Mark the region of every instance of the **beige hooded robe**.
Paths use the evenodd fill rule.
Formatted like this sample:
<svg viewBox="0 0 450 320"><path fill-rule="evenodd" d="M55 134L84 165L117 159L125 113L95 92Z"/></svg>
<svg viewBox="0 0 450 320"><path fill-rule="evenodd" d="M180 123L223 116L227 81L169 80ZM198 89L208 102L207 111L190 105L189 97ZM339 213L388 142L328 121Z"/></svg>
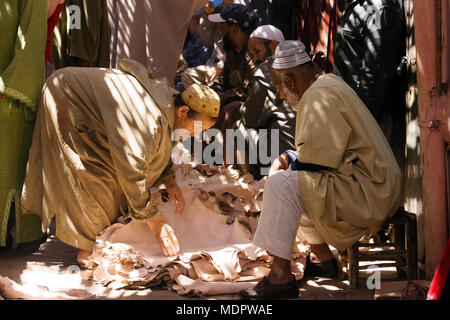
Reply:
<svg viewBox="0 0 450 320"><path fill-rule="evenodd" d="M305 208L314 225L325 241L339 250L345 250L367 233L379 227L386 218L392 216L400 205L402 185L402 175L391 149L383 133L369 111L357 95L343 80L332 74L327 74L319 77L304 94L298 106L296 130L296 145L300 162L324 166L330 169L315 172L299 171L299 185Z"/></svg>
<svg viewBox="0 0 450 320"><path fill-rule="evenodd" d="M65 68L56 72L45 84L36 123L21 203L23 212L38 214L43 218L43 230L47 229L52 219L56 217L56 236L62 241L72 246L89 251L93 249L96 236L115 221L122 211L128 210L133 219L142 222L150 221L159 211L151 199L150 187L160 182L162 176L170 174L172 145L171 136L175 116L172 101L172 90L168 87L165 79L151 79L145 67L133 61L124 61L121 65L126 72L113 69L83 68Z"/></svg>

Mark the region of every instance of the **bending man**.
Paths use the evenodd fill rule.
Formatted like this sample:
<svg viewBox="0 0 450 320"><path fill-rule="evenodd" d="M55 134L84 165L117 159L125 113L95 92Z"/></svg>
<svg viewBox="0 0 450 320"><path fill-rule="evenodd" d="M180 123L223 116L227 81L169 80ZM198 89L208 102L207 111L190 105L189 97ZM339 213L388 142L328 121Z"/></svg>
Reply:
<svg viewBox="0 0 450 320"><path fill-rule="evenodd" d="M178 243L171 227L164 223L150 193L150 187L164 183L172 201L178 201L177 211L182 212L184 201L171 171L172 131L185 128L185 135L194 133L194 121L202 121L203 130L212 127L219 113L220 102L217 94L205 86L194 85L173 101L172 92L165 79L151 79L145 67L131 60L121 62L122 70L90 68L66 68L58 71L46 82L36 123L22 198L22 208L25 213L34 213L43 217L43 230L47 229L52 219L56 217L56 235L61 241L80 249L77 259L83 265L93 249L96 236L115 221L121 213L127 210L130 217L135 221L149 224L165 255L176 255L179 249Z"/></svg>

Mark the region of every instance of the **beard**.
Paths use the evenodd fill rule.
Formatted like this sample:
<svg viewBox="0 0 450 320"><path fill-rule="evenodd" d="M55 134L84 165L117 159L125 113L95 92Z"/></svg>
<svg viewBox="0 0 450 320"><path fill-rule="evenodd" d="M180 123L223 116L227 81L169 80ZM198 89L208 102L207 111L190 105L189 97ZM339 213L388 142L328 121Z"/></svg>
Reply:
<svg viewBox="0 0 450 320"><path fill-rule="evenodd" d="M226 35L224 36L223 37L223 47L224 51L228 52L231 51L235 51L235 48L232 41L229 36L230 35Z"/></svg>
<svg viewBox="0 0 450 320"><path fill-rule="evenodd" d="M271 49L267 41L265 44L265 51L263 56L265 57L263 58L261 58L256 61L257 65L258 65L265 62L266 61L272 56L271 51Z"/></svg>
<svg viewBox="0 0 450 320"><path fill-rule="evenodd" d="M259 65L265 61L266 60L256 59L252 59L254 60L254 64L257 65Z"/></svg>
<svg viewBox="0 0 450 320"><path fill-rule="evenodd" d="M283 95L285 98L285 100L288 104L293 110L297 111L298 107L299 104L301 99L300 95L286 87L284 83L282 85Z"/></svg>

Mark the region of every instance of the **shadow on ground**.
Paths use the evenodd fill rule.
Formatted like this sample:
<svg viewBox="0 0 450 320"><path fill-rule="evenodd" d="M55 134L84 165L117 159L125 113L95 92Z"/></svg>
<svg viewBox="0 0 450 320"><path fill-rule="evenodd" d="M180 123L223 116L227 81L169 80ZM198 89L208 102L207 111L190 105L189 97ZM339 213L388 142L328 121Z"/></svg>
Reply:
<svg viewBox="0 0 450 320"><path fill-rule="evenodd" d="M63 292L69 289L76 289L86 290L93 294L93 299L122 299L127 300L131 299L180 300L193 300L199 298L190 298L179 295L175 292L161 289L131 290L119 290L111 289L87 280L83 280L82 272L76 264L77 249L64 244L52 235L42 244L37 252L19 255L12 253L0 255L0 275L5 276L18 283L25 286L35 286L48 288L49 292ZM304 279L300 281L300 294L298 299L305 300L329 300L333 299L352 300L358 299L373 300L374 292L363 286L357 289L350 289L348 282L337 279L315 278L313 279ZM233 300L240 299L237 295L210 296L206 299Z"/></svg>

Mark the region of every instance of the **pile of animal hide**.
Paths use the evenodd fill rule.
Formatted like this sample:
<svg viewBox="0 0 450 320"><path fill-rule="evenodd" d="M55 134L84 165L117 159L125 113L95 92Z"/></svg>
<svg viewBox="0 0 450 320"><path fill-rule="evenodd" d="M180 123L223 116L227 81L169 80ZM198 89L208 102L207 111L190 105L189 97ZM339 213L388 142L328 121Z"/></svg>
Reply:
<svg viewBox="0 0 450 320"><path fill-rule="evenodd" d="M200 296L236 293L253 286L268 273L272 258L267 252L253 245L251 241L256 230L258 218L261 207L265 179L258 181L253 180L251 175L242 175L230 167L221 167L205 165L190 164L173 165L177 182L183 194L186 204L184 212L180 214L175 213L176 204L167 201L163 195L162 190L153 190L153 199L157 204L164 219L173 228L180 245L180 254L174 258L164 256L148 225L134 222L125 223L117 223L108 228L97 238L95 248L89 262L88 278L112 288L140 289L152 287L159 287L175 290L181 295ZM297 241L293 251L292 269L298 280L302 278L309 247Z"/></svg>

